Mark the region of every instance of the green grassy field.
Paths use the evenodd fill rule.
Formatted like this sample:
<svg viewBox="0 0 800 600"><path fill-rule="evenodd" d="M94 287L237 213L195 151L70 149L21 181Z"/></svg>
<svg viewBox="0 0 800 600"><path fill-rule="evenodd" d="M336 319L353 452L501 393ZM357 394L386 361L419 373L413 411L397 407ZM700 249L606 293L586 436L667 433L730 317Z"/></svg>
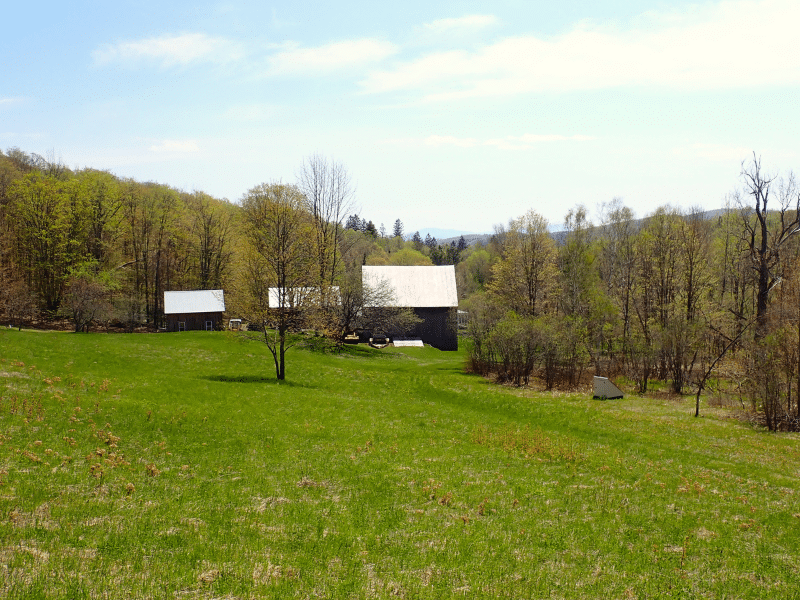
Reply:
<svg viewBox="0 0 800 600"><path fill-rule="evenodd" d="M464 354L414 348L376 351L359 347L337 354L321 349L292 349L288 355L286 383L276 383L271 357L262 342L224 333L134 335L72 334L1 330L0 335L0 596L14 598L500 598L800 598L800 436L768 434L704 406L702 419L693 419L693 401L637 398L609 401L499 387L462 371Z"/></svg>

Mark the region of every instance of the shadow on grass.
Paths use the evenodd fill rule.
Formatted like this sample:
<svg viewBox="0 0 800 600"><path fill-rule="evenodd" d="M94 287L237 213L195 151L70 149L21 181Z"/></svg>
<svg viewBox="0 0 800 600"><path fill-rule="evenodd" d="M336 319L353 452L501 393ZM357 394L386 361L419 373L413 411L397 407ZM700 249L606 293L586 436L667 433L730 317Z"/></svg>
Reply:
<svg viewBox="0 0 800 600"><path fill-rule="evenodd" d="M274 384L282 386L295 387L312 387L303 384L288 380L279 381L274 377L268 377L256 375L212 375L201 378L212 381L224 383L265 384Z"/></svg>
<svg viewBox="0 0 800 600"><path fill-rule="evenodd" d="M361 358L373 360L397 360L403 358L396 353L373 348L365 344L345 344L341 346L337 346L332 342L326 340L321 342L315 341L303 343L302 347L316 353L326 354L332 356L354 358Z"/></svg>

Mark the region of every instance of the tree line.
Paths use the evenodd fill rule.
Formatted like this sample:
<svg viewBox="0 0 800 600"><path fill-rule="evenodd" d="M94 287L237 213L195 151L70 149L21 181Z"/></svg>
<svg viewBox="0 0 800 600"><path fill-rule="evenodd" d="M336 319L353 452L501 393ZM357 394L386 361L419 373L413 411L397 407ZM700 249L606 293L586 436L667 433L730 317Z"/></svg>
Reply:
<svg viewBox="0 0 800 600"><path fill-rule="evenodd" d="M237 206L200 192L186 193L162 184L119 178L107 172L91 169L72 171L59 162L15 149L0 154L0 287L2 306L8 318L18 323L38 318L52 319L63 315L74 319L77 331L96 321L113 322L132 329L144 325L155 326L163 314L163 291L173 289L212 289L222 287L231 275L236 237Z"/></svg>
<svg viewBox="0 0 800 600"><path fill-rule="evenodd" d="M252 188L236 203L151 182L139 182L94 169L70 170L59 161L12 149L0 154L0 306L9 322L21 325L34 319L69 318L78 332L95 325L128 329L156 328L162 320L164 290L225 288L229 311L248 318L260 328L275 357L277 374L282 378L288 331L310 327L341 342L368 305L387 290L362 290L360 266L454 264L461 308L469 311L470 369L521 385L538 376L548 388L579 385L591 373L627 377L642 394L658 382L678 393L698 392L727 380L730 392L759 412L770 429L797 427L800 416L800 243L797 236L800 195L794 176L768 174L756 156L742 164L740 187L730 194L726 208L709 217L699 211L665 206L640 219L618 198L603 206L598 223L591 223L584 207L569 209L559 235L550 234L550 224L533 210L498 227L486 244L442 243L417 233L405 239L399 218L390 235L356 213L350 176L342 165L317 154L303 161L295 184L264 183ZM313 304L326 310L296 311L305 300L299 290L316 290ZM270 303L270 288L281 290L279 318ZM409 324L414 316L398 313L379 317Z"/></svg>
<svg viewBox="0 0 800 600"><path fill-rule="evenodd" d="M568 211L561 234L552 236L547 221L533 210L495 230L488 277L463 305L470 310L471 369L520 386L539 376L549 389L559 385L574 387L590 374L627 377L642 394L656 381L666 383L675 394L697 392L699 413L699 392L723 374L727 392L756 410L770 429L799 428L800 411L800 243L798 215L800 193L793 174L779 176L766 173L758 157L742 164L740 189L730 195L726 208L710 216L699 210L682 211L665 205L639 221L619 198L603 206L600 223L590 224L583 206Z"/></svg>
<svg viewBox="0 0 800 600"><path fill-rule="evenodd" d="M163 184L134 181L93 169L71 170L58 161L12 148L0 156L0 308L10 323L20 325L37 320L70 319L76 331L86 331L90 326L115 327L128 330L155 329L162 323L164 290L225 289L228 312L246 317L263 332L276 360L276 374L283 379L286 335L290 330L310 327L341 342L361 314L364 303L379 304L387 299L388 289L362 291L360 267L365 264L432 264L428 257L400 238L379 237L371 230L351 230L343 225L346 214L353 209L353 187L343 165L316 154L303 161L295 184L263 183L250 189L236 204L201 192L185 192ZM403 311L389 311L381 317L402 326L413 322L413 316ZM313 304L302 296L301 290L316 290ZM311 304L326 310L309 310Z"/></svg>

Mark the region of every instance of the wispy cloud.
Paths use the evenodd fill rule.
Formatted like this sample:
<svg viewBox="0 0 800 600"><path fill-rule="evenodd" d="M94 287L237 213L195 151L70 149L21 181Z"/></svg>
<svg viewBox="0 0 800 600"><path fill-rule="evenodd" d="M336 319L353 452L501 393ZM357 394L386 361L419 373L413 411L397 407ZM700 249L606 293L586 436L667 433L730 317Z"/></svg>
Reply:
<svg viewBox="0 0 800 600"><path fill-rule="evenodd" d="M205 62L224 63L241 57L242 53L237 44L224 38L214 37L201 33L189 33L179 35L155 37L136 41L130 41L104 45L95 50L92 55L96 65L104 65L116 62L153 61L160 62L164 68L179 65L183 66L197 62Z"/></svg>
<svg viewBox="0 0 800 600"><path fill-rule="evenodd" d="M10 97L6 98L0 97L0 110L17 104L21 103L23 99L19 97Z"/></svg>
<svg viewBox="0 0 800 600"><path fill-rule="evenodd" d="M740 161L746 160L748 156L752 156L753 149L742 146L729 145L713 143L696 143L685 147L675 148L674 153L680 156L695 157L703 158L709 160L735 164Z"/></svg>
<svg viewBox="0 0 800 600"><path fill-rule="evenodd" d="M394 68L374 71L360 83L367 93L412 92L431 102L476 96L499 96L540 91L586 90L630 86L687 89L730 89L772 85L794 85L800 82L800 53L796 49L796 26L800 19L800 4L793 0L724 0L715 4L668 13L646 13L625 29L595 24L582 23L563 35L547 38L526 35L506 38L473 50L439 51L397 64Z"/></svg>
<svg viewBox="0 0 800 600"><path fill-rule="evenodd" d="M191 153L198 152L199 148L196 142L189 140L164 140L149 147L150 151L158 153Z"/></svg>
<svg viewBox="0 0 800 600"><path fill-rule="evenodd" d="M360 39L336 42L316 47L301 47L294 44L272 55L269 59L269 65L268 74L296 74L300 75L325 73L375 64L396 53L398 49L394 44L384 41L372 39Z"/></svg>
<svg viewBox="0 0 800 600"><path fill-rule="evenodd" d="M430 146L453 146L467 148L481 145L481 142L474 138L460 138L453 136L432 135L424 139L424 144Z"/></svg>
<svg viewBox="0 0 800 600"><path fill-rule="evenodd" d="M463 30L467 29L472 30L482 28L497 24L498 20L494 15L468 15L463 17L439 19L425 24L421 27L428 32L442 33L457 30Z"/></svg>
<svg viewBox="0 0 800 600"><path fill-rule="evenodd" d="M569 136L554 134L524 134L520 136L510 136L481 140L474 138L461 138L453 136L432 135L423 140L424 145L437 147L442 146L452 146L466 148L485 146L493 147L504 150L527 150L544 143L573 141L578 142L589 141L596 138L585 135L575 135Z"/></svg>

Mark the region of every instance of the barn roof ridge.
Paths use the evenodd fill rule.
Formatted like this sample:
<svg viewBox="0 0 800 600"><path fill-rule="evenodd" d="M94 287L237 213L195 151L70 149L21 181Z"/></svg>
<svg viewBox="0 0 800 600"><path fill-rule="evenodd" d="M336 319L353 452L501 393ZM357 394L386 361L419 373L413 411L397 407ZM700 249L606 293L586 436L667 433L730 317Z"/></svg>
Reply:
<svg viewBox="0 0 800 600"><path fill-rule="evenodd" d="M438 266L429 265L421 266L374 266L364 265L362 269L362 284L374 287L384 282L391 288L395 296L394 306L415 308L432 307L458 307L458 299L454 265Z"/></svg>
<svg viewBox="0 0 800 600"><path fill-rule="evenodd" d="M221 288L216 290L190 290L168 291L164 291L164 314L185 314L219 312L225 312L224 292Z"/></svg>

